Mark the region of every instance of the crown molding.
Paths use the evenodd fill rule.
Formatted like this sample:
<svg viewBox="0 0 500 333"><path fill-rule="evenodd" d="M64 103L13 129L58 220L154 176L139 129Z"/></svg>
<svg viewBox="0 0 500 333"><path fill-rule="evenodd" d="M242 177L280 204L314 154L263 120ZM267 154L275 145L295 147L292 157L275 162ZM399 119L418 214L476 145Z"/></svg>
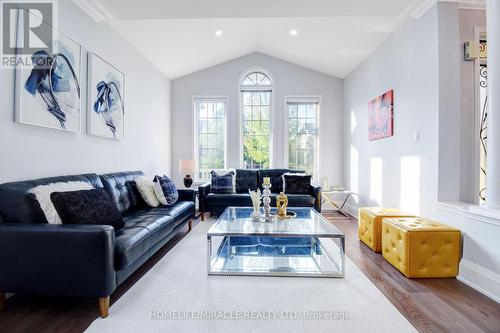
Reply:
<svg viewBox="0 0 500 333"><path fill-rule="evenodd" d="M459 9L486 9L486 1L484 0L439 0L439 2L448 3L457 3Z"/></svg>
<svg viewBox="0 0 500 333"><path fill-rule="evenodd" d="M463 0L459 2L459 9L478 9L485 10L486 8L486 2L483 0Z"/></svg>
<svg viewBox="0 0 500 333"><path fill-rule="evenodd" d="M88 15L96 22L99 23L105 21L113 21L114 17L100 4L99 4L97 0L72 0L78 6Z"/></svg>
<svg viewBox="0 0 500 333"><path fill-rule="evenodd" d="M441 3L457 3L459 9L467 9L486 10L486 4L485 0L417 0L400 16L405 17L410 17L414 19L417 19L430 9L434 4Z"/></svg>
<svg viewBox="0 0 500 333"><path fill-rule="evenodd" d="M408 9L402 16L409 17L414 18L412 19L417 19L423 15L426 12L435 4L439 1L435 0L416 0Z"/></svg>

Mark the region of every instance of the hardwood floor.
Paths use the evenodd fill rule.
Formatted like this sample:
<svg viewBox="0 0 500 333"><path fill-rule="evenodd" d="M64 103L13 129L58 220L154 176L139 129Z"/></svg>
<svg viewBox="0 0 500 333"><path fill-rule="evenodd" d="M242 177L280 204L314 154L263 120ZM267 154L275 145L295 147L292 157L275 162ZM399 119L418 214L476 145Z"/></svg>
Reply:
<svg viewBox="0 0 500 333"><path fill-rule="evenodd" d="M394 305L413 325L419 332L500 332L500 305L456 279L408 279L382 258L380 254L374 252L357 239L357 221L353 219L338 219L339 214L326 212L322 214L346 234L346 253L350 259L382 292Z"/></svg>
<svg viewBox="0 0 500 333"><path fill-rule="evenodd" d="M414 326L421 332L500 332L500 305L455 279L407 279L382 258L359 241L357 235L357 222L353 219L338 219L338 215L333 213L323 214L346 234L346 254ZM62 297L48 297L18 294L6 300L6 310L0 313L0 332L83 332L99 315L98 300ZM144 265L119 287L111 297L111 306L118 299L188 233L187 229L175 237Z"/></svg>

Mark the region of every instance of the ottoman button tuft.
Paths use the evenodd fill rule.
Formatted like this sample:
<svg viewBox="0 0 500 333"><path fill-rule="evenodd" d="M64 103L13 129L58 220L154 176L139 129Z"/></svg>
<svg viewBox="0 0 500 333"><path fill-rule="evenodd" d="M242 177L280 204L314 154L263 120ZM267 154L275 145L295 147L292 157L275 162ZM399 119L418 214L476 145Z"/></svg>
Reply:
<svg viewBox="0 0 500 333"><path fill-rule="evenodd" d="M437 256L437 254L438 253L434 252L432 254L433 257Z"/></svg>
<svg viewBox="0 0 500 333"><path fill-rule="evenodd" d="M422 246L426 245L426 243L427 242L423 241L421 243Z"/></svg>

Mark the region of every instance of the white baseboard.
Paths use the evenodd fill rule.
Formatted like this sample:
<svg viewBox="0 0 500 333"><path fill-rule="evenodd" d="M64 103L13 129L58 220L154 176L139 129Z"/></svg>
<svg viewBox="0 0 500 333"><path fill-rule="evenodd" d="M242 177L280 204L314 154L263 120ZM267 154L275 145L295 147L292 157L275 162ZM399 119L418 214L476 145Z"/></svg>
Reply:
<svg viewBox="0 0 500 333"><path fill-rule="evenodd" d="M499 303L500 303L500 275L497 274L483 267L476 264L465 259L462 259L460 263L458 280L468 285L474 289L480 292Z"/></svg>

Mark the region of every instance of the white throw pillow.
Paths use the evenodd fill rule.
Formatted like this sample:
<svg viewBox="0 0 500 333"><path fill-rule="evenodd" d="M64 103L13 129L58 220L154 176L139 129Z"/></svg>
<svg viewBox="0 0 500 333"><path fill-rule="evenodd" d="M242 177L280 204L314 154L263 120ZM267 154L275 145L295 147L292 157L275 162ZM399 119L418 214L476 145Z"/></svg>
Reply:
<svg viewBox="0 0 500 333"><path fill-rule="evenodd" d="M229 172L233 172L232 182L233 188L233 193L236 193L236 169L232 168L228 168L230 169L215 169L211 171L213 171L219 176L223 176L229 173Z"/></svg>
<svg viewBox="0 0 500 333"><path fill-rule="evenodd" d="M152 207L156 207L160 205L160 203L154 191L153 185L153 181L147 177L145 176L141 176L134 179L139 192L141 196L148 206Z"/></svg>
<svg viewBox="0 0 500 333"><path fill-rule="evenodd" d="M42 185L32 188L27 192L34 194L49 224L62 224L61 218L59 216L50 198L51 193L56 192L65 192L83 190L90 190L94 188L91 184L85 182L75 181L70 182L64 182L54 183L46 185Z"/></svg>

